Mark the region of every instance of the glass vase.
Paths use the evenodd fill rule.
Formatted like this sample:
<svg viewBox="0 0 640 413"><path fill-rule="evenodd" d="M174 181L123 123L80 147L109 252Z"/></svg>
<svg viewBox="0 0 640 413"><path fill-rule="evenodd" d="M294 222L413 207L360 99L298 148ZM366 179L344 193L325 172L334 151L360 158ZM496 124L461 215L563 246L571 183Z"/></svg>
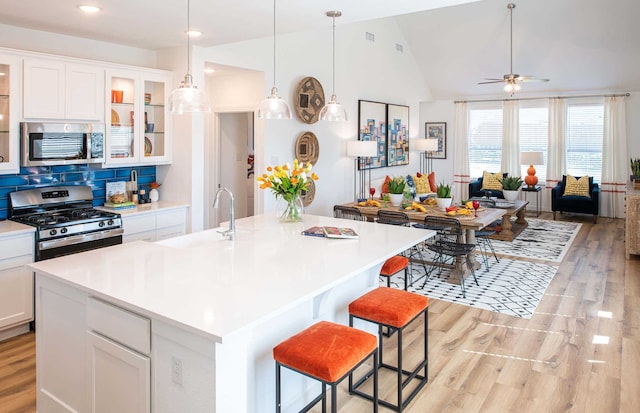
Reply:
<svg viewBox="0 0 640 413"><path fill-rule="evenodd" d="M303 204L302 199L298 196L286 199L283 197L278 197L276 205L276 213L279 220L284 223L291 222L298 222L302 220L303 210Z"/></svg>

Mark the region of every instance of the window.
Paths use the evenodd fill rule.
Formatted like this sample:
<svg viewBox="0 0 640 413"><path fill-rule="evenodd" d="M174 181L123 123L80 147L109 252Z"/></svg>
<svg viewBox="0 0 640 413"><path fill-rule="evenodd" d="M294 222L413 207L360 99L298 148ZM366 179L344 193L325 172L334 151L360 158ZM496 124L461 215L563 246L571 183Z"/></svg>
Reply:
<svg viewBox="0 0 640 413"><path fill-rule="evenodd" d="M593 177L595 182L601 182L602 154L603 129L604 106L600 103L595 104L579 104L569 105L567 109L567 138L566 161L567 173L577 177L588 175Z"/></svg>
<svg viewBox="0 0 640 413"><path fill-rule="evenodd" d="M499 172L501 168L502 136L502 126L503 120L502 107L497 108L483 109L470 109L469 124L469 154L470 178L481 177L484 171L494 172Z"/></svg>
<svg viewBox="0 0 640 413"><path fill-rule="evenodd" d="M533 151L539 151L543 152L544 165L534 165L539 182L544 182L546 177L547 150L548 140L548 107L546 105L542 107L534 107L520 108L519 114L520 152ZM530 165L522 165L522 169L521 174L523 178L527 175L527 170Z"/></svg>

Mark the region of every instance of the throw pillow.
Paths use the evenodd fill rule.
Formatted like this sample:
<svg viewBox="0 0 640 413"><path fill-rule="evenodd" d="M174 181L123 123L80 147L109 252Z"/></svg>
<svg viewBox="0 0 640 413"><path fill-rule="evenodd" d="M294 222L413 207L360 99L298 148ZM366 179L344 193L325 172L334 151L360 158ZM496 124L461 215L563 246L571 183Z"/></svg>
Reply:
<svg viewBox="0 0 640 413"><path fill-rule="evenodd" d="M578 179L570 175L566 175L566 181L565 190L563 196L575 196L590 197L589 190L589 176L584 176Z"/></svg>
<svg viewBox="0 0 640 413"><path fill-rule="evenodd" d="M435 177L435 172L431 172L428 176L429 185L431 190L431 192L436 193L437 191L437 187Z"/></svg>
<svg viewBox="0 0 640 413"><path fill-rule="evenodd" d="M391 180L392 179L388 176L386 176L386 177L383 184L382 189L382 194L389 193L388 184Z"/></svg>
<svg viewBox="0 0 640 413"><path fill-rule="evenodd" d="M416 193L420 194L432 192L430 187L429 182L427 175L422 175L420 176L416 175L412 178L415 184L416 189Z"/></svg>
<svg viewBox="0 0 640 413"><path fill-rule="evenodd" d="M503 172L494 173L490 173L484 170L483 175L483 179L482 186L481 190L493 190L502 191L503 187L501 181L503 178Z"/></svg>

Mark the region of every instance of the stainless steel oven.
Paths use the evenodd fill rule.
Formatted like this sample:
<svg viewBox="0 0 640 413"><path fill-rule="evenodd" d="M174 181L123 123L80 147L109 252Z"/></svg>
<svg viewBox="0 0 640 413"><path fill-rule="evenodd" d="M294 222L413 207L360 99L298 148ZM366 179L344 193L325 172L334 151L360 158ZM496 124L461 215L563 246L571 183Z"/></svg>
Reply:
<svg viewBox="0 0 640 413"><path fill-rule="evenodd" d="M39 166L90 163L102 163L105 159L105 125L88 123L45 123L21 122L21 166Z"/></svg>

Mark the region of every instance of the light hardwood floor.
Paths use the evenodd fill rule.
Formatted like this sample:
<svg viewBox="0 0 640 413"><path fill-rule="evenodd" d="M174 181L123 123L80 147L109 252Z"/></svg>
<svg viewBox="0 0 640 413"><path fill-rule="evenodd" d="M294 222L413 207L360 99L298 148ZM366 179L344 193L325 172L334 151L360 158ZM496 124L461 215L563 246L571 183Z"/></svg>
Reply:
<svg viewBox="0 0 640 413"><path fill-rule="evenodd" d="M405 411L409 413L442 412L591 412L598 413L640 411L640 256L625 260L624 235L624 220L602 218L594 225L589 217L575 216L560 216L562 220L580 221L583 226L532 318L527 320L436 300L430 301L429 326L429 383ZM35 412L35 346L33 333L0 343L0 412ZM343 384L339 398L340 412L356 413L372 411L370 403L357 397L348 397ZM411 358L420 351L419 343L411 343L421 339L421 323L417 323L404 341L411 347L405 353ZM381 380L384 396L393 391L389 374L384 374ZM595 336L608 338L608 344L593 344ZM551 214L543 214L541 218L551 219Z"/></svg>

